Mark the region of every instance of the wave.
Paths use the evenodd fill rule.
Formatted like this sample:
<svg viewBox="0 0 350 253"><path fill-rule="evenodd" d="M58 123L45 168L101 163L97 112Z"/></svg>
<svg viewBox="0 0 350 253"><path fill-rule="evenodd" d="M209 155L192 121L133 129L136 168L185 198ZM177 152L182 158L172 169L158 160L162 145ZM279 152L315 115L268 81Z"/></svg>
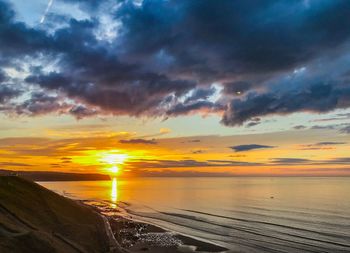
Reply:
<svg viewBox="0 0 350 253"><path fill-rule="evenodd" d="M128 208L127 212L137 216L165 222L169 224L171 229L171 224L179 226L183 228L182 230L191 233L191 231L199 231L206 235L204 239L213 240L217 242L222 242L227 244L244 246L258 250L258 252L264 251L269 252L291 252L289 250L294 249L295 252L350 252L350 244L346 243L350 241L350 237L346 235L339 235L329 232L322 232L310 229L284 225L276 223L261 221L221 215L194 210L180 209L188 214L170 212L158 211L152 208L153 212L138 212ZM222 223L208 219L212 217L238 222L238 224ZM205 215L207 218L200 217ZM323 239L318 238L323 236ZM259 227L257 225L264 225Z"/></svg>

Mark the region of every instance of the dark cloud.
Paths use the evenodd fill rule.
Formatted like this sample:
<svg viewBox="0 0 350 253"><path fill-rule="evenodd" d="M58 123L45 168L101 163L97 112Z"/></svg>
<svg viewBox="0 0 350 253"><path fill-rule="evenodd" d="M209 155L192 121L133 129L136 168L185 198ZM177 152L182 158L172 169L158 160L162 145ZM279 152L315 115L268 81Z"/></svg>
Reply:
<svg viewBox="0 0 350 253"><path fill-rule="evenodd" d="M276 2L272 1L257 1L241 2L226 0L219 3L208 0L198 2L158 1L149 1L145 0L141 7L134 5L132 1L125 1L117 14L123 24L123 41L127 42L126 49L129 53L150 57L162 50L172 58L177 71L186 71L184 68L188 67L187 72L202 77L209 69L209 74L218 76L223 72L229 73L246 72L253 73L280 70L294 66L311 58L332 45L336 46L345 41L349 37L346 33L350 19L344 9L349 7L349 3L340 1L317 4L307 8L302 1L291 2L287 1ZM152 33L152 40L148 37Z"/></svg>
<svg viewBox="0 0 350 253"><path fill-rule="evenodd" d="M323 125L315 125L311 127L311 129L320 130L337 130L338 132L347 134L350 133L350 125L347 123L343 123L339 124Z"/></svg>
<svg viewBox="0 0 350 253"><path fill-rule="evenodd" d="M88 108L83 105L79 105L72 107L69 111L69 113L78 119L81 119L86 117L90 117L98 114L98 111L93 109Z"/></svg>
<svg viewBox="0 0 350 253"><path fill-rule="evenodd" d="M343 133L350 134L350 125L349 125L347 126L346 126L340 129L340 132Z"/></svg>
<svg viewBox="0 0 350 253"><path fill-rule="evenodd" d="M250 127L252 127L260 124L262 122L250 122L245 126L249 128Z"/></svg>
<svg viewBox="0 0 350 253"><path fill-rule="evenodd" d="M316 146L322 146L335 145L339 145L346 144L346 142L320 142L313 145Z"/></svg>
<svg viewBox="0 0 350 253"><path fill-rule="evenodd" d="M240 145L234 146L229 147L234 150L236 152L241 152L253 150L260 149L265 149L274 148L275 146L262 145L256 144L248 144L244 145Z"/></svg>
<svg viewBox="0 0 350 253"><path fill-rule="evenodd" d="M323 162L325 163L336 164L340 164L349 165L350 163L350 157L340 157L338 158L331 159L329 160Z"/></svg>
<svg viewBox="0 0 350 253"><path fill-rule="evenodd" d="M320 130L332 130L336 128L336 125L315 125L311 127L311 129Z"/></svg>
<svg viewBox="0 0 350 253"><path fill-rule="evenodd" d="M155 139L150 140L142 139L130 139L128 140L120 140L119 142L123 144L150 144L154 145L158 143L157 142Z"/></svg>
<svg viewBox="0 0 350 253"><path fill-rule="evenodd" d="M7 80L8 78L5 72L0 69L0 84Z"/></svg>
<svg viewBox="0 0 350 253"><path fill-rule="evenodd" d="M339 117L350 118L350 113L338 113L337 116Z"/></svg>
<svg viewBox="0 0 350 253"><path fill-rule="evenodd" d="M34 56L38 56L40 53L47 52L49 53L52 48L51 45L51 41L47 35L40 30L36 30L32 28L28 28L24 23L14 21L15 14L10 5L3 1L0 1L0 38L1 36L0 45L0 52L1 56L0 65L13 67L13 63L17 60L23 60L22 56L23 57L31 55Z"/></svg>
<svg viewBox="0 0 350 253"><path fill-rule="evenodd" d="M303 125L299 125L292 127L297 130L300 130L308 128L307 127Z"/></svg>
<svg viewBox="0 0 350 253"><path fill-rule="evenodd" d="M319 119L314 120L314 122L322 122L333 121L346 120L350 118L350 113L339 113L335 115L336 117L325 118Z"/></svg>
<svg viewBox="0 0 350 253"><path fill-rule="evenodd" d="M295 90L284 90L261 93L251 93L244 99L235 99L230 103L228 108L225 112L222 121L225 125L240 125L253 117L260 116L264 116L274 114L279 114L281 115L304 111L324 112L328 112L338 107L341 107L340 101L346 100L350 98L350 87L336 87L335 85L323 83L319 83L310 86L296 87Z"/></svg>
<svg viewBox="0 0 350 253"><path fill-rule="evenodd" d="M195 154L201 154L205 152L204 150L194 150L190 153Z"/></svg>
<svg viewBox="0 0 350 253"><path fill-rule="evenodd" d="M246 126L247 128L255 126L261 124L261 119L259 118L252 118L254 119L250 119L252 120L246 124Z"/></svg>
<svg viewBox="0 0 350 253"><path fill-rule="evenodd" d="M303 147L300 149L305 150L327 150L336 148L333 146L347 144L346 142L334 142L328 141L326 142L321 142L313 144L301 145Z"/></svg>
<svg viewBox="0 0 350 253"><path fill-rule="evenodd" d="M244 94L244 93L252 88L252 84L248 82L244 81L239 81L235 82L229 83L224 83L224 86L223 93L229 95L234 95L239 96Z"/></svg>
<svg viewBox="0 0 350 253"><path fill-rule="evenodd" d="M26 100L16 107L16 113L21 115L22 114L26 115L33 116L41 115L51 113L65 113L71 106L67 103L59 101L61 100L56 96L54 96L48 95L42 92L35 92L33 93L32 93L30 98Z"/></svg>
<svg viewBox="0 0 350 253"><path fill-rule="evenodd" d="M346 165L350 164L350 158L348 157L337 157L339 158L334 158L326 160L313 160L301 158L274 158L270 160L272 160L272 164L281 165L296 165L300 164L311 165Z"/></svg>
<svg viewBox="0 0 350 253"><path fill-rule="evenodd" d="M69 157L61 157L60 159L60 163L67 164L72 163L72 159Z"/></svg>
<svg viewBox="0 0 350 253"><path fill-rule="evenodd" d="M15 88L15 87L9 85L1 84L0 82L0 104L4 104L5 103L11 99L16 97L20 95L23 92L20 90Z"/></svg>
<svg viewBox="0 0 350 253"><path fill-rule="evenodd" d="M4 104L13 98L17 97L23 93L23 91L18 87L15 84L8 82L11 81L7 74L0 68L0 104ZM0 6L1 8L1 4Z"/></svg>
<svg viewBox="0 0 350 253"><path fill-rule="evenodd" d="M275 158L271 159L273 164L286 165L299 164L303 164L312 162L312 161L308 159L298 158Z"/></svg>
<svg viewBox="0 0 350 253"><path fill-rule="evenodd" d="M33 97L23 102L10 100L19 95L20 86L0 88L0 102L6 103L6 110L21 114L39 115L50 113L67 113L79 118L101 114L168 117L194 113L212 113L223 114L222 123L228 126L240 125L256 117L299 112L328 112L337 108L350 108L350 90L348 76L348 50L350 18L349 12L350 2L338 0L310 2L300 1L239 1L223 0L219 2L210 0L192 1L179 1L145 0L138 3L130 0L119 1L73 0L62 0L69 4L77 4L89 16L83 20L66 17L51 17L49 26L31 27L22 22L16 21L16 14L7 2L0 0L0 68L11 67L20 70L29 69L30 74L20 85L28 92L34 86L43 93L55 94L45 99ZM101 21L101 16L108 15L112 22L118 23L118 36L102 39L97 35L105 25ZM215 102L211 97L217 91L212 83L222 84L224 88ZM0 71L0 81L4 81L3 71ZM257 125L251 121L248 125ZM114 4L114 8L106 8Z"/></svg>

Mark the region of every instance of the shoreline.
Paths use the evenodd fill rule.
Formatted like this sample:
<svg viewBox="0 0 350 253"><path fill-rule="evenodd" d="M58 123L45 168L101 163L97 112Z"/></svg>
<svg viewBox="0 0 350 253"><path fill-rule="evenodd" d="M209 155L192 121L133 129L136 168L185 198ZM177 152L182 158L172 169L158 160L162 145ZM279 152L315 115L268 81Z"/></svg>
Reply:
<svg viewBox="0 0 350 253"><path fill-rule="evenodd" d="M130 253L152 252L153 253L189 253L194 252L222 253L230 251L226 248L221 246L172 231L170 231L159 226L146 222L134 219L130 216L126 217L127 213L120 207L116 204L109 204L117 206L111 207L106 203L98 201L82 200L78 200L79 202L92 208L101 215L107 218L108 222L116 240L123 249Z"/></svg>

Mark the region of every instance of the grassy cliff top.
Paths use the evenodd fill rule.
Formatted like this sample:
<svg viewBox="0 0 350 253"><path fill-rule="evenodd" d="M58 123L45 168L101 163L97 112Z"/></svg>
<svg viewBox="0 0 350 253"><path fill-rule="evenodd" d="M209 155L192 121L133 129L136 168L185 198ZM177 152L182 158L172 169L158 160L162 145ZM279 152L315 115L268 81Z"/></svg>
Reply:
<svg viewBox="0 0 350 253"><path fill-rule="evenodd" d="M109 248L108 241L103 219L95 212L88 207L54 193L35 183L15 176L0 176L0 252L37 252L35 253L58 252L66 253L75 252L108 252Z"/></svg>
<svg viewBox="0 0 350 253"><path fill-rule="evenodd" d="M23 178L33 181L87 181L106 180L110 180L110 176L104 174L90 173L89 174L83 173L66 173L62 172L42 171L21 171L1 170L0 168L0 176L3 176L16 175Z"/></svg>

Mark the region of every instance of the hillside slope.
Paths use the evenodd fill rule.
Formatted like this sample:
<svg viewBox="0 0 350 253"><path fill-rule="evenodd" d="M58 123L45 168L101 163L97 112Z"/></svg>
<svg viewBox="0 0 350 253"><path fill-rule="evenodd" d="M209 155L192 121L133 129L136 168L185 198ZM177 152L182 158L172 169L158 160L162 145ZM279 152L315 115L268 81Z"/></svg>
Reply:
<svg viewBox="0 0 350 253"><path fill-rule="evenodd" d="M29 253L33 252L38 253L74 253L78 252L83 253L118 252L118 250L110 250L110 240L106 231L104 221L102 217L88 207L54 193L35 183L15 176L0 176L0 252L5 253L9 252L14 253Z"/></svg>

